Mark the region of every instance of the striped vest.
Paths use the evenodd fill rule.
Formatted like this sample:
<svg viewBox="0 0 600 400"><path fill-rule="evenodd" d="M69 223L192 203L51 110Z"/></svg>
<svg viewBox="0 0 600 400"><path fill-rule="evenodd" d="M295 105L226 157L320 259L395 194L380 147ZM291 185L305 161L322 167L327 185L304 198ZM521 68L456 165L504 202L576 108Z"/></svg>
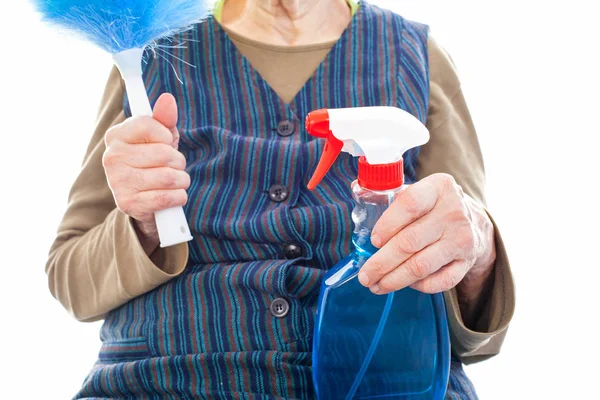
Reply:
<svg viewBox="0 0 600 400"><path fill-rule="evenodd" d="M305 188L323 150L323 141L309 137L303 125L306 114L315 109L383 105L403 108L425 123L428 109L429 85L427 57L427 28L363 2L343 36L290 104L285 104L245 59L212 16L173 40L161 42L173 56L148 57L144 75L152 103L165 91L175 95L180 109L180 151L185 155L191 180L189 201L185 208L193 236L188 267L181 276L109 313L101 330L102 346L98 360L76 398L139 398L308 399L314 397L311 378L311 347L316 303L320 282L326 270L351 251L352 207L350 184L357 176L357 160L343 153L315 192ZM406 182L414 182L417 149L405 155Z"/></svg>

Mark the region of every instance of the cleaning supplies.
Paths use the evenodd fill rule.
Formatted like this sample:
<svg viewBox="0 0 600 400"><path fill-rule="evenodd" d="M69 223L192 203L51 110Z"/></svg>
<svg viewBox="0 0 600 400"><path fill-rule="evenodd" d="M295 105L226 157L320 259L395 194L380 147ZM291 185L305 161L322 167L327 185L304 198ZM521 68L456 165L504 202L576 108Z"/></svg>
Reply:
<svg viewBox="0 0 600 400"><path fill-rule="evenodd" d="M133 116L152 116L152 111L142 77L142 57L145 47L157 39L177 33L203 18L207 13L204 0L31 0L46 21L76 33L112 54L115 62L120 71L125 84L129 102ZM193 239L182 207L175 207L154 213L161 247L167 247Z"/></svg>
<svg viewBox="0 0 600 400"><path fill-rule="evenodd" d="M395 107L367 107L313 111L306 117L306 128L311 135L326 139L323 155L308 186L312 191L324 177L340 153L346 152L359 157L358 179L351 186L356 205L351 215L355 226L353 237L354 252L335 265L326 275L322 283L316 319L313 350L313 376L318 400L381 399L435 400L444 398L449 375L450 347L446 310L442 294L425 294L409 288L385 295L376 295L359 283L357 275L367 259L378 250L371 244L370 235L375 224L403 187L403 154L409 149L426 143L430 137L426 127L409 113Z"/></svg>

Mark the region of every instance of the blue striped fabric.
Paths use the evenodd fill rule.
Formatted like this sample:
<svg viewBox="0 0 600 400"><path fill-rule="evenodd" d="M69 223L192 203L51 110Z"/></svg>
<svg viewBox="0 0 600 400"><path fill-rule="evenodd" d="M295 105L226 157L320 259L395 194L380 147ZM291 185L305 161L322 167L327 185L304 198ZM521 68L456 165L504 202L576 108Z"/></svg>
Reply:
<svg viewBox="0 0 600 400"><path fill-rule="evenodd" d="M186 49L169 47L172 56L149 58L143 74L153 103L163 91L176 96L180 109L180 149L187 158L191 182L186 210L194 238L190 245L190 262L183 275L109 313L100 333L103 344L100 357L76 398L214 399L309 399L314 397L311 378L311 344L319 285L325 271L351 251L351 183L357 176L357 161L348 155L341 156L325 179L313 193L305 187L323 149L323 141L311 139L302 125L306 114L314 109L382 105L401 107L425 122L427 117L429 86L427 57L427 28L364 2L340 40L292 102L286 105L245 59L212 16L176 39L175 43L186 42ZM285 298L291 307L288 316L276 319L268 309L275 298ZM452 382L460 394L468 383L459 363L454 365L449 396L453 396ZM281 203L271 201L268 191L275 184L287 186L290 195ZM407 182L414 182L417 149L405 156ZM303 257L287 261L283 249L290 242L302 246ZM279 137L275 129L284 119L296 124L293 136Z"/></svg>

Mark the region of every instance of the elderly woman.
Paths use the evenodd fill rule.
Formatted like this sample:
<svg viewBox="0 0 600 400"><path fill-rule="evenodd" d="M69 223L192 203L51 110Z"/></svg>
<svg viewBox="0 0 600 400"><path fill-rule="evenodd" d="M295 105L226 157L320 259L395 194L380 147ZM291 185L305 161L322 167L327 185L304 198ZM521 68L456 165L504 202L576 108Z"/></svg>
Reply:
<svg viewBox="0 0 600 400"><path fill-rule="evenodd" d="M154 108L154 117L131 118L118 71L111 73L98 122L47 264L50 291L74 317L84 322L104 319L100 357L75 398L198 398L307 399L315 397L311 381L311 351L313 327L320 282L326 270L351 251L351 182L357 175L356 159L340 157L323 183L312 193L305 187L322 151L323 141L308 137L302 122L313 109L384 105L404 108L428 126L431 142L406 156L405 175L412 187L400 194L373 231L373 244L380 249L361 270L360 281L378 295L409 287L428 293L444 292L448 309L453 356L447 398L476 399L475 391L461 366L497 355L513 312L514 290L508 262L499 234L484 207L484 167L477 138L451 59L428 34L427 27L372 5L345 0L229 0L218 3L212 16L174 40L188 44L169 49L171 56L149 58L143 73ZM160 249L153 215L155 211L184 204L194 239L190 242Z"/></svg>

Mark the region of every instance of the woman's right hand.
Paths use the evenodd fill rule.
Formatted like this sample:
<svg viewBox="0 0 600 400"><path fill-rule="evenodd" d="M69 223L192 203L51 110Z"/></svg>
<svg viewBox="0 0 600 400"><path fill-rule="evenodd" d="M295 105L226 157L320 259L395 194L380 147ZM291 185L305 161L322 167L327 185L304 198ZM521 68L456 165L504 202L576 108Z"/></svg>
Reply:
<svg viewBox="0 0 600 400"><path fill-rule="evenodd" d="M156 103L152 117L133 117L111 128L105 135L106 149L103 156L103 164L108 182L118 209L132 218L142 245L148 255L155 250L159 243L158 233L154 217L154 212L178 206L183 206L187 201L186 189L190 186L190 176L185 172L186 162L185 157L178 151L179 135L176 125L178 117L176 101L172 95L163 94Z"/></svg>

